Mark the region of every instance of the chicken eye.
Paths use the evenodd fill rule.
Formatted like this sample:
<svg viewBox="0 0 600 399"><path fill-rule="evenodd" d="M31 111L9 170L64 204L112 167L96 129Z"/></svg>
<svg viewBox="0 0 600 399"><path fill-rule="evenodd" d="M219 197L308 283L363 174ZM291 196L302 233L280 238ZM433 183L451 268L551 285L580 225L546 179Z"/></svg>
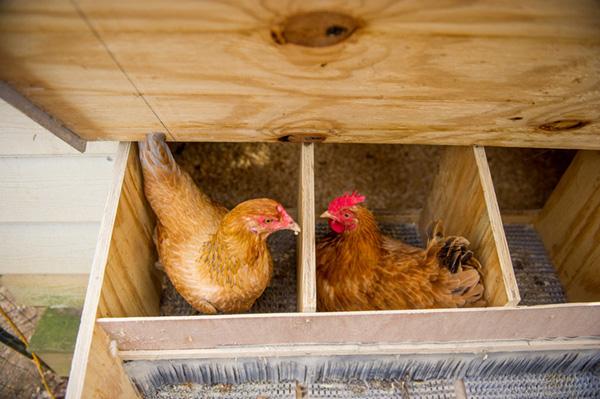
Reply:
<svg viewBox="0 0 600 399"><path fill-rule="evenodd" d="M344 216L344 218L350 218L350 214L349 213L345 213Z"/></svg>
<svg viewBox="0 0 600 399"><path fill-rule="evenodd" d="M271 218L266 218L264 221L264 223L269 224L273 221L272 220Z"/></svg>

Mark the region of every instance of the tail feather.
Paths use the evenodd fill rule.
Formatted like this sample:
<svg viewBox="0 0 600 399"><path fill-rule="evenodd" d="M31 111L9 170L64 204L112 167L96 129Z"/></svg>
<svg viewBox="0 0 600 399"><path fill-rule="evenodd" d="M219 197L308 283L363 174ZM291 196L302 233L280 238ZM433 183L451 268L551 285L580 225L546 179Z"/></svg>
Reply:
<svg viewBox="0 0 600 399"><path fill-rule="evenodd" d="M179 168L172 154L165 141L166 137L163 133L155 133L153 134L149 134L144 141L139 142L139 147L140 151L139 155L142 166L145 173L150 173L155 175L160 172L163 173L179 173Z"/></svg>
<svg viewBox="0 0 600 399"><path fill-rule="evenodd" d="M458 281L458 284L453 289L453 294L459 301L464 306L485 306L486 302L483 298L484 288L481 270L481 265L469 248L470 243L466 238L458 236L444 236L442 221L435 221L430 225L429 232L429 240L427 248L428 253L436 254L440 267L447 268Z"/></svg>
<svg viewBox="0 0 600 399"><path fill-rule="evenodd" d="M185 233L190 233L189 229L211 231L215 229L215 222L219 221L227 210L215 204L203 193L198 188L191 177L178 166L165 140L165 135L161 133L148 134L146 139L139 143L139 156L144 178L144 189L146 196L158 219L161 226L173 231L181 231ZM186 220L190 222L182 223L182 220Z"/></svg>

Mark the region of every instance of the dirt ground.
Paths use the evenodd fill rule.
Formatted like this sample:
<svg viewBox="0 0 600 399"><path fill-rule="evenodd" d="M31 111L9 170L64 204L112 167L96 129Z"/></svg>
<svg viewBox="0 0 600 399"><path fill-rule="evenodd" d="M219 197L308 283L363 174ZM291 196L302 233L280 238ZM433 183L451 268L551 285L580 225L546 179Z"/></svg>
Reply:
<svg viewBox="0 0 600 399"><path fill-rule="evenodd" d="M426 146L359 144L322 144L315 147L315 183L317 212L324 210L330 200L346 191L357 190L366 195L368 206L374 209L403 210L422 207L429 191L444 147ZM269 197L280 200L286 207L296 208L299 150L298 145L287 143L179 143L171 145L181 166L191 174L199 186L215 199L228 207L233 207L242 200L259 197ZM574 156L573 151L534 149L486 148L500 207L505 210L541 208Z"/></svg>
<svg viewBox="0 0 600 399"><path fill-rule="evenodd" d="M0 344L0 398L12 399L17 398L47 399L49 396L43 387L39 376L33 362L29 359L16 352L7 346ZM10 318L27 338L31 338L38 320L43 312L39 308L21 306L16 303L6 288L0 286L0 305ZM52 371L46 371L45 376L54 394L57 399L64 398L67 379L58 377ZM17 333L0 315L0 326L9 333L16 337Z"/></svg>

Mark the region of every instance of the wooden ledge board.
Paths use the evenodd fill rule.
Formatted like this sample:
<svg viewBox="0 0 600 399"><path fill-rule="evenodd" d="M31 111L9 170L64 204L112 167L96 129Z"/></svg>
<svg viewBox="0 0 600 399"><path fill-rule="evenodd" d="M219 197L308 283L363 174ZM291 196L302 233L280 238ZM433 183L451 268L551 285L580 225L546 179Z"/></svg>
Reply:
<svg viewBox="0 0 600 399"><path fill-rule="evenodd" d="M262 346L304 344L359 344L380 343L385 344L427 342L451 342L489 340L535 339L587 336L600 336L600 304L570 304L512 308L483 308L403 311L287 314L128 318L103 318L97 322L117 344L119 350L178 350L258 345Z"/></svg>
<svg viewBox="0 0 600 399"><path fill-rule="evenodd" d="M432 342L397 344L339 344L333 345L327 344L313 345L297 344L293 345L265 346L223 347L207 349L169 350L142 350L118 351L120 357L126 361L143 360L208 359L284 357L325 356L398 355L430 355L434 354L449 356L466 353L479 354L515 352L535 352L589 350L600 350L600 338L577 338L575 339L528 340L457 342L444 343Z"/></svg>

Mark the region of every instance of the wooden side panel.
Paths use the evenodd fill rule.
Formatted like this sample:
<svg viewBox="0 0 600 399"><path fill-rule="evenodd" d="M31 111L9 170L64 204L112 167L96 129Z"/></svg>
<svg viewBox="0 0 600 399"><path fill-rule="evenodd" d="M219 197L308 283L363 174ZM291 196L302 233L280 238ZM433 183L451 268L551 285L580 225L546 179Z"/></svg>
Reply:
<svg viewBox="0 0 600 399"><path fill-rule="evenodd" d="M516 308L503 307L485 308L406 311L324 313L303 314L247 315L210 317L204 316L105 319L97 321L117 343L119 350L176 350L220 348L257 345L265 350L271 346L301 344L330 345L345 344L378 344L427 343L431 344L474 341L527 339L548 339L564 337L578 337L600 336L600 305L566 304ZM272 348L275 356L278 348Z"/></svg>
<svg viewBox="0 0 600 399"><path fill-rule="evenodd" d="M150 273L152 265L145 265L138 263L143 260L150 261L148 253L151 247L146 241L151 240L151 226L146 226L147 234L125 236L120 230L136 223L134 219L139 216L141 223L148 222L151 217L146 211L147 205L140 201L140 190L141 178L135 146L129 143L120 143L117 153L112 185L106 203L88 286L74 354L67 392L67 399L80 399L85 391L85 397L92 397L115 380L116 394L124 393L122 397L132 397L133 389L125 376L119 360L109 355L108 340L96 326L97 315L104 316L112 315L112 309L107 308L120 299L124 302L115 306L114 313L119 315L144 314L158 314L158 287ZM115 276L105 282L108 269L113 269ZM129 279L124 268L140 281ZM127 255L127 259L119 256L120 251ZM116 284L114 282L117 277L124 278ZM134 248L141 250L139 254L132 252ZM105 392L112 393L109 386ZM143 245L137 245L141 239ZM115 292L116 287L122 292Z"/></svg>
<svg viewBox="0 0 600 399"><path fill-rule="evenodd" d="M600 301L600 151L580 151L575 157L541 212L535 226L552 258L569 301Z"/></svg>
<svg viewBox="0 0 600 399"><path fill-rule="evenodd" d="M143 188L142 172L138 157L137 145L133 143L129 155L110 245L98 311L98 317L150 316L159 314L160 288L160 283L155 265L157 258L153 236L155 221L153 212L146 200Z"/></svg>
<svg viewBox="0 0 600 399"><path fill-rule="evenodd" d="M419 222L421 232L425 239L426 229L432 221L442 219L446 234L465 236L471 243L471 248L483 266L485 294L489 306L516 305L520 299L506 240L484 149L479 147L449 147L439 166L439 170Z"/></svg>
<svg viewBox="0 0 600 399"><path fill-rule="evenodd" d="M298 311L303 312L316 312L316 262L315 233L314 176L314 144L303 144L300 147L301 154L300 158L299 179L298 208L299 223L302 230L299 237L297 254L298 258L297 275L298 297Z"/></svg>
<svg viewBox="0 0 600 399"><path fill-rule="evenodd" d="M100 326L95 324L91 343L90 358L84 384L83 390L80 395L70 388L71 380L69 380L69 387L67 395L68 399L82 398L87 399L126 399L139 398L140 396L136 389L129 379L123 368L123 364L116 351L116 346L112 346L111 340Z"/></svg>

